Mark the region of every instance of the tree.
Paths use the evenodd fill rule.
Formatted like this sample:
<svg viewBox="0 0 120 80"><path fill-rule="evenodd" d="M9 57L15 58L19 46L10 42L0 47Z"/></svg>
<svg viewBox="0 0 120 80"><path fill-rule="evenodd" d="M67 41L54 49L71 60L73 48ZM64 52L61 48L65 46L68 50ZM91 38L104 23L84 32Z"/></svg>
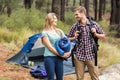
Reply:
<svg viewBox="0 0 120 80"><path fill-rule="evenodd" d="M98 0L93 0L94 2L93 1L94 5L93 3L94 9L94 19L97 20L97 10L98 6L97 8L98 4Z"/></svg>
<svg viewBox="0 0 120 80"><path fill-rule="evenodd" d="M120 11L120 0L111 0L111 11L110 24L110 32L112 30L116 30L117 32L117 36L120 37L120 17L119 19L120 15L119 17Z"/></svg>
<svg viewBox="0 0 120 80"><path fill-rule="evenodd" d="M60 15L60 19L61 21L65 21L64 17L65 11L65 0L61 0L61 8Z"/></svg>
<svg viewBox="0 0 120 80"><path fill-rule="evenodd" d="M120 0L117 0L116 3L117 12L116 17L117 29L117 37L120 37Z"/></svg>
<svg viewBox="0 0 120 80"><path fill-rule="evenodd" d="M106 0L103 0L103 4L104 2L103 7L103 14L105 14L106 6Z"/></svg>
<svg viewBox="0 0 120 80"><path fill-rule="evenodd" d="M7 6L7 14L9 18L12 12L10 2Z"/></svg>
<svg viewBox="0 0 120 80"><path fill-rule="evenodd" d="M83 0L79 0L79 5L81 6L85 5L82 3L86 2Z"/></svg>
<svg viewBox="0 0 120 80"><path fill-rule="evenodd" d="M89 0L85 0L85 5L84 5L86 9L87 13L87 16L89 16Z"/></svg>
<svg viewBox="0 0 120 80"><path fill-rule="evenodd" d="M80 0L79 1L79 5L82 5L82 1Z"/></svg>
<svg viewBox="0 0 120 80"><path fill-rule="evenodd" d="M43 5L43 1L37 0L35 2L35 8L39 10L40 10Z"/></svg>
<svg viewBox="0 0 120 80"><path fill-rule="evenodd" d="M52 12L56 13L57 17L59 18L60 9L59 6L60 0L52 0Z"/></svg>
<svg viewBox="0 0 120 80"><path fill-rule="evenodd" d="M33 1L34 0L22 0L24 1L24 5L26 9L30 9L32 5Z"/></svg>
<svg viewBox="0 0 120 80"><path fill-rule="evenodd" d="M68 6L68 0L65 0L65 6Z"/></svg>
<svg viewBox="0 0 120 80"><path fill-rule="evenodd" d="M47 0L47 13L51 12L50 11L50 7L49 9L50 3L50 2L51 1Z"/></svg>
<svg viewBox="0 0 120 80"><path fill-rule="evenodd" d="M106 1L104 0L99 0L99 20L102 20L102 17L105 12L105 7Z"/></svg>
<svg viewBox="0 0 120 80"><path fill-rule="evenodd" d="M73 6L75 6L76 2L76 0L73 0Z"/></svg>

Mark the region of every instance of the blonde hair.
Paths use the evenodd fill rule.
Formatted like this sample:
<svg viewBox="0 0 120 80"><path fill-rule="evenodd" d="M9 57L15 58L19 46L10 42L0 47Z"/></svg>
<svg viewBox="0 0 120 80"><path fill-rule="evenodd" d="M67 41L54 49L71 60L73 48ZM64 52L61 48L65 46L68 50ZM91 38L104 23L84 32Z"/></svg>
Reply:
<svg viewBox="0 0 120 80"><path fill-rule="evenodd" d="M85 7L81 6L78 7L74 9L74 12L77 11L79 11L79 13L84 13L86 16L86 11Z"/></svg>
<svg viewBox="0 0 120 80"><path fill-rule="evenodd" d="M46 17L45 22L44 29L49 29L52 25L53 19L54 21L54 16L56 16L56 14L54 13L48 13Z"/></svg>

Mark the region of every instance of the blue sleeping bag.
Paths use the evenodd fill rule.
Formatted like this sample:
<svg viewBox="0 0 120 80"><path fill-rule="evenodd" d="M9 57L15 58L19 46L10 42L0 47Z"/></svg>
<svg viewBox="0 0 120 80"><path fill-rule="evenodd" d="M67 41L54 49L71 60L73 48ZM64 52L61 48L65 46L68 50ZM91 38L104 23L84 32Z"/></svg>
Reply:
<svg viewBox="0 0 120 80"><path fill-rule="evenodd" d="M71 46L69 38L65 36L66 37L63 37L60 39L56 41L55 46L55 47L57 51L60 55L64 55L65 52L69 52L70 50L70 46Z"/></svg>

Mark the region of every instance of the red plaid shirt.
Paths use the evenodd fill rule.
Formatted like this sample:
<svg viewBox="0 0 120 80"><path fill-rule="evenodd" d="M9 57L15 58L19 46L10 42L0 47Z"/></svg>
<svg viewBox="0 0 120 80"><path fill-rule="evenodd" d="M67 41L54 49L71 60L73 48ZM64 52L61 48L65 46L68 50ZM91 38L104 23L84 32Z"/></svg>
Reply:
<svg viewBox="0 0 120 80"><path fill-rule="evenodd" d="M79 60L85 61L86 60L91 60L95 57L95 53L93 49L94 40L92 38L91 40L90 33L90 23L87 19L87 23L86 26L83 27L79 22L76 23L72 26L70 31L68 35L69 37L73 37L76 30L78 30L79 27L79 31L81 35L81 36L78 40L79 45L78 43L77 46L77 48L75 54ZM94 23L94 27L96 28L97 33L102 34L104 34L104 32L100 26L95 22L92 23Z"/></svg>

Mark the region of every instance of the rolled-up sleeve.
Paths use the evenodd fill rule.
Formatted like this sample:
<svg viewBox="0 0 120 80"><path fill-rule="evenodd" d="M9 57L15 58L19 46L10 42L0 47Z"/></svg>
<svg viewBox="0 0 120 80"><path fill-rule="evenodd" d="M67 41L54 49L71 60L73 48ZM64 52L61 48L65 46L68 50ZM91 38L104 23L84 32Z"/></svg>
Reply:
<svg viewBox="0 0 120 80"><path fill-rule="evenodd" d="M105 34L105 33L102 28L99 24L95 22L95 26L97 33L101 34Z"/></svg>
<svg viewBox="0 0 120 80"><path fill-rule="evenodd" d="M72 24L70 31L68 35L68 37L73 37L76 30L76 28L75 23L73 26Z"/></svg>

